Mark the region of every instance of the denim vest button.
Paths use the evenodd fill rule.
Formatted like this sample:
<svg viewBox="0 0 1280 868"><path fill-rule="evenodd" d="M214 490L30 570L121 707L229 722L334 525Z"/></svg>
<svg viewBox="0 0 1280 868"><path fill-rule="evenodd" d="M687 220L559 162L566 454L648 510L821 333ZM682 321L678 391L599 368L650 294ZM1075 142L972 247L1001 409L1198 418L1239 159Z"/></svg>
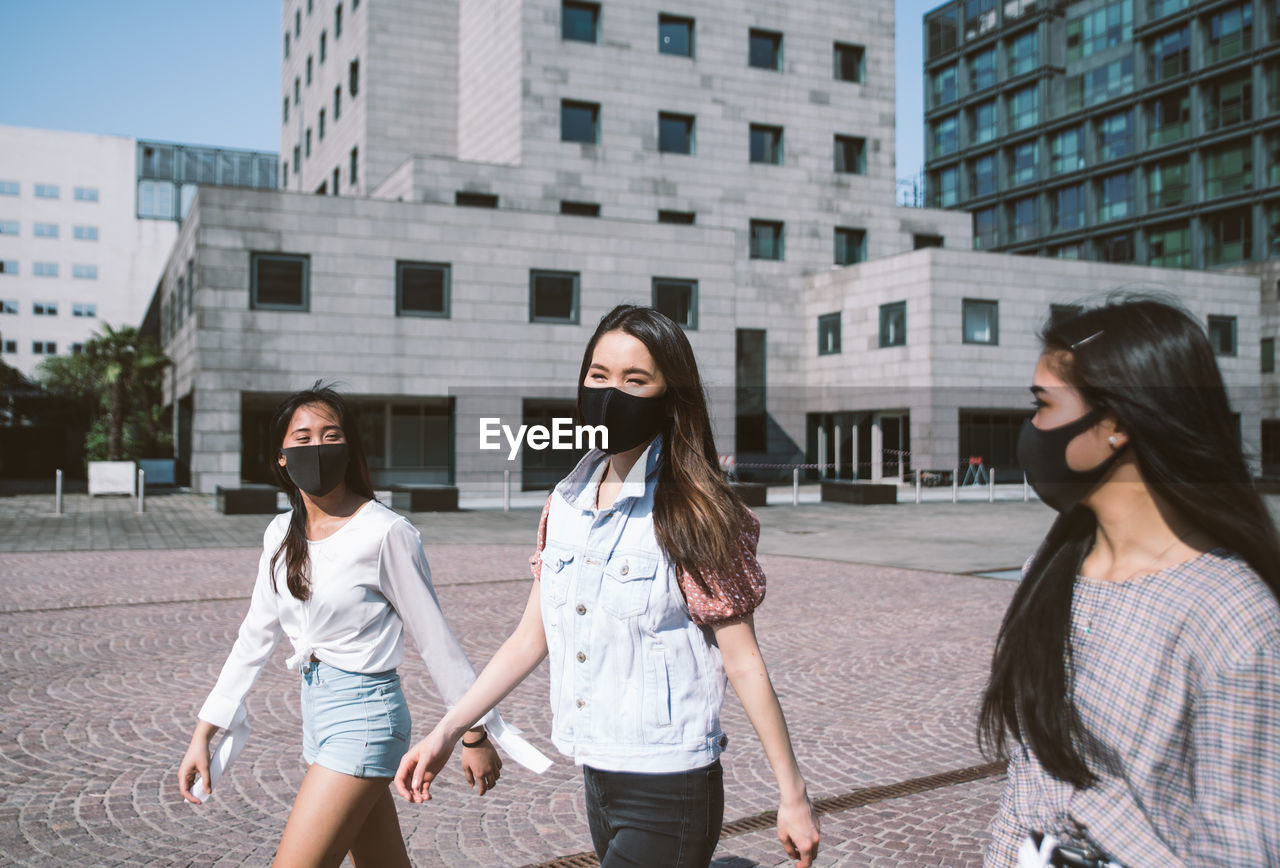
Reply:
<svg viewBox="0 0 1280 868"><path fill-rule="evenodd" d="M576 608L577 613L580 615L585 615L587 611L587 607L583 604L580 603Z"/></svg>
<svg viewBox="0 0 1280 868"><path fill-rule="evenodd" d="M576 706L581 709L586 705L585 700L579 698L576 702Z"/></svg>
<svg viewBox="0 0 1280 868"><path fill-rule="evenodd" d="M624 563L620 570L620 575L626 576L629 572L629 566Z"/></svg>
<svg viewBox="0 0 1280 868"><path fill-rule="evenodd" d="M580 652L576 655L579 662L584 662L587 660L587 656L584 652Z"/></svg>

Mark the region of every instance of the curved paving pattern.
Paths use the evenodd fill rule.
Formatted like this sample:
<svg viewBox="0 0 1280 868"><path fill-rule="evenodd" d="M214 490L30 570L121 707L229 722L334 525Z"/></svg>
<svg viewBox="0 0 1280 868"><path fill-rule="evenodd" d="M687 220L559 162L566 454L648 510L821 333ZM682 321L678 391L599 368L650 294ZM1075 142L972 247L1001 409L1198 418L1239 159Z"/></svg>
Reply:
<svg viewBox="0 0 1280 868"><path fill-rule="evenodd" d="M259 865L269 863L302 772L296 676L284 670L280 649L250 695L253 738L212 803L196 809L180 802L174 781L197 708L214 679L243 615L258 553L245 547L0 555L0 865ZM973 711L999 619L1012 591L1012 583L790 557L762 556L770 580L768 597L758 616L758 631L815 799L980 763L973 741ZM455 769L437 784L435 800L423 807L400 804L401 821L415 865L527 866L589 849L578 770L562 760L541 777L510 767L497 791L475 799ZM1000 787L997 777L852 809L825 816L822 865L976 865ZM443 607L475 663L482 663L514 624L528 591L525 545L427 545ZM740 706L731 697L724 713L731 744L725 759L729 820L776 808L773 777ZM504 713L550 755L545 666L504 703ZM770 829L727 838L719 850L718 868L781 864L784 857ZM441 709L421 661L411 659L401 671L420 735Z"/></svg>

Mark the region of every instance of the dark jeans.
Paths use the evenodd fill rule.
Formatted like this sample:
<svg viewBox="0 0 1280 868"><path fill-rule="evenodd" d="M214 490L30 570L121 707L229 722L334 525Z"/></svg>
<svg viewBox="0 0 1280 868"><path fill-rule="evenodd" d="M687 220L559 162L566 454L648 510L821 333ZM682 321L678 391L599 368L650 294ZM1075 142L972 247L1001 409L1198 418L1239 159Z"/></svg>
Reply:
<svg viewBox="0 0 1280 868"><path fill-rule="evenodd" d="M587 814L594 847L603 868L638 866L642 868L707 868L719 839L724 809L723 771L718 760L711 765L688 772L656 774L610 772L584 767Z"/></svg>

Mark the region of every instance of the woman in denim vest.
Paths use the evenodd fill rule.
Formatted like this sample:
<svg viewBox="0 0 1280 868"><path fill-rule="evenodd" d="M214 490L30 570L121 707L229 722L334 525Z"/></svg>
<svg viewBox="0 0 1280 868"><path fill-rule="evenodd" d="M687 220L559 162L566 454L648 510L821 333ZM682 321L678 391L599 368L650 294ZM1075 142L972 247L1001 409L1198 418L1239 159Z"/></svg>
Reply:
<svg viewBox="0 0 1280 868"><path fill-rule="evenodd" d="M808 867L817 854L819 831L780 708L757 644L751 613L764 597L764 577L754 557L759 524L722 478L695 356L682 329L654 309L621 305L602 318L586 348L579 378L578 415L583 422L607 431L607 443L589 452L548 498L538 533L538 551L530 561L535 579L522 620L467 693L401 762L395 784L402 795L418 803L429 798L429 785L462 734L527 676L546 657L550 658L553 742L583 767L591 836L603 868L626 866L706 868L720 836L724 802L720 755L729 741L719 723L726 682L732 683L765 749L779 786L778 835L788 855Z"/></svg>

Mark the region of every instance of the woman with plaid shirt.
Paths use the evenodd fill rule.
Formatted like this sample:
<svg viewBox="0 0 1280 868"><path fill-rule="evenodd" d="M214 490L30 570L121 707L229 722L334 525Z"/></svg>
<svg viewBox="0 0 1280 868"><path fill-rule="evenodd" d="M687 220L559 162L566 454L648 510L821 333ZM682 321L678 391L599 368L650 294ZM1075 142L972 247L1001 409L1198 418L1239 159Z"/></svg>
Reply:
<svg viewBox="0 0 1280 868"><path fill-rule="evenodd" d="M1200 325L1182 310L1154 299L1115 301L1046 327L1032 389L1037 409L1019 437L1018 458L1041 499L1062 513L1025 570L1001 628L981 711L980 739L986 748L1009 758L1008 778L986 859L987 866L1039 865L1212 866L1280 866L1280 542L1266 508L1253 488L1214 353Z"/></svg>

